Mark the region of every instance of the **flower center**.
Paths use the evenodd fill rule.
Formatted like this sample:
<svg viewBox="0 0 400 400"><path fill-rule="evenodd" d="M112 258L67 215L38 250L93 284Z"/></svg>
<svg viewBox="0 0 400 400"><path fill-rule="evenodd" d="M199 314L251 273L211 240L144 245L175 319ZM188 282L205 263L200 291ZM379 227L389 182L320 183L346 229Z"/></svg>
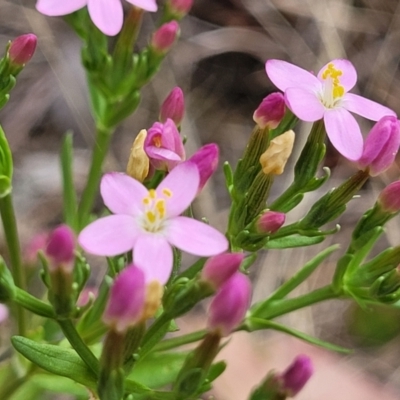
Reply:
<svg viewBox="0 0 400 400"><path fill-rule="evenodd" d="M325 69L322 74L322 79L325 81L324 84L323 92L321 96L321 102L328 108L334 108L345 93L345 89L340 83L340 78L343 74L343 71L339 69L336 69L333 63L329 63Z"/></svg>
<svg viewBox="0 0 400 400"><path fill-rule="evenodd" d="M154 137L152 139L153 145L159 148L161 147L162 143L161 139L161 135L154 135Z"/></svg>
<svg viewBox="0 0 400 400"><path fill-rule="evenodd" d="M157 197L157 193L154 189L150 189L147 196L142 200L144 207L143 227L146 231L153 232L157 232L161 230L166 216L166 198L172 197L173 192L165 187L162 191L163 197Z"/></svg>

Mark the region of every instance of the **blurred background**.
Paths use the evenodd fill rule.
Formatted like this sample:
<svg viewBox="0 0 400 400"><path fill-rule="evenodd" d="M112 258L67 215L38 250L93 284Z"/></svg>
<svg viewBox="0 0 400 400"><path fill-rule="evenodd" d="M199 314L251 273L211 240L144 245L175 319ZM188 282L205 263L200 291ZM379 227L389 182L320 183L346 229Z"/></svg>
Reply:
<svg viewBox="0 0 400 400"><path fill-rule="evenodd" d="M225 230L229 202L221 169L222 161L228 160L234 166L241 154L253 127L252 114L264 96L276 90L265 74L264 62L271 58L284 59L316 73L328 60L347 57L358 70L358 83L354 91L390 107L399 113L400 79L400 2L393 0L196 0L193 9L181 24L181 38L167 57L160 71L144 91L140 108L117 130L104 170L125 170L132 141L141 129L150 127L157 118L160 104L175 85L184 89L187 111L181 130L187 138L187 154L191 156L202 143L217 142L221 150L221 164L218 172L195 204L197 217L206 216L213 225ZM14 195L22 242L26 245L34 235L62 222L60 172L58 155L63 134L70 129L74 132L76 185L78 192L83 186L94 138L83 68L80 64L80 41L62 19L45 17L36 12L34 0L0 0L0 49L4 49L8 41L23 33L34 32L38 37L38 49L33 59L19 77L9 103L0 113L0 120L14 153L15 169ZM216 400L244 400L251 389L271 368L282 369L299 353L311 354L316 365L316 375L297 399L302 400L345 400L400 399L400 313L383 307L366 312L347 302L327 302L286 316L280 320L292 327L343 346L357 348L352 354L344 356L313 348L285 336L271 332L253 335L240 334L222 351L221 358L232 359L232 363L213 392ZM388 183L399 178L399 165L394 165L386 173L368 182L358 199L353 200L340 220L341 233L312 248L267 252L251 270L254 285L254 302L262 299L321 249L338 242L345 246L355 222L375 200L380 190ZM333 170L329 188L335 186L356 171L356 166L339 156L329 145L325 164ZM295 294L301 294L330 281L337 256L336 252L317 272L308 285L301 286ZM323 186L319 192L311 194L288 217L289 221L300 218L327 188ZM400 235L399 220L395 219L388 227L386 237L378 244L383 247L398 244ZM138 41L138 47L146 45L155 26L156 15L145 14L143 28ZM310 127L305 124L296 129L296 146L291 163L295 161ZM285 174L276 179L272 195L280 194L291 181L290 164ZM195 317L182 321L182 330L192 330L203 323ZM0 345L6 345L6 329L0 325ZM364 120L360 124L364 133L369 131L371 124Z"/></svg>

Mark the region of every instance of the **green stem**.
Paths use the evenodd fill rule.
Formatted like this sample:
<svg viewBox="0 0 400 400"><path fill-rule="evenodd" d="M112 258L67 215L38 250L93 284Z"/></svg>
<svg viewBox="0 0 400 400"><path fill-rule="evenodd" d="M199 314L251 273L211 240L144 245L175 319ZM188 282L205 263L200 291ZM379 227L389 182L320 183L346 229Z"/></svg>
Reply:
<svg viewBox="0 0 400 400"><path fill-rule="evenodd" d="M15 296L13 300L20 306L31 311L36 314L44 317L53 319L56 317L52 307L26 292L16 287L15 292Z"/></svg>
<svg viewBox="0 0 400 400"><path fill-rule="evenodd" d="M195 332L180 336L175 338L167 339L159 343L154 347L154 351L163 351L172 349L188 344L196 342L203 339L206 336L207 332L206 330L201 330Z"/></svg>
<svg viewBox="0 0 400 400"><path fill-rule="evenodd" d="M0 199L0 213L4 229L4 232L8 248L12 271L13 278L16 286L26 291L26 280L22 266L21 253L16 220L11 194L9 194ZM17 309L18 329L19 335L24 336L26 335L26 314L24 309L19 305L17 305Z"/></svg>
<svg viewBox="0 0 400 400"><path fill-rule="evenodd" d="M85 188L82 194L78 210L78 216L79 228L82 229L87 224L94 201L97 194L102 171L102 165L107 153L112 135L111 129L102 127L98 127L97 131L96 140L93 151L90 169L89 172Z"/></svg>
<svg viewBox="0 0 400 400"><path fill-rule="evenodd" d="M87 365L97 376L99 372L99 362L98 360L86 344L85 344L72 323L68 318L64 320L59 320L57 321L61 328L65 336L71 345L75 350L81 358Z"/></svg>
<svg viewBox="0 0 400 400"><path fill-rule="evenodd" d="M253 311L251 313L251 317L254 317L268 319L272 319L291 312L311 305L323 301L340 297L340 294L334 291L331 285L327 285L314 291L298 297L296 298L279 300L269 303L257 304L253 307Z"/></svg>

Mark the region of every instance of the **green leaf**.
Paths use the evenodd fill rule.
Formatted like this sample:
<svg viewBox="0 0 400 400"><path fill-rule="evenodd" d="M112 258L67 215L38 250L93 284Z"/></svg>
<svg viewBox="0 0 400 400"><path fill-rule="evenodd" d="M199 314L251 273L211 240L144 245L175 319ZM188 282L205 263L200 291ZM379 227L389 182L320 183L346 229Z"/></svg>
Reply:
<svg viewBox="0 0 400 400"><path fill-rule="evenodd" d="M14 348L30 361L47 371L57 375L63 376L71 379L88 387L95 388L96 386L96 378L90 370L77 354L74 350L62 348L58 346L54 345L38 343L24 337L18 336L13 336L11 340Z"/></svg>
<svg viewBox="0 0 400 400"><path fill-rule="evenodd" d="M272 321L259 318L248 318L245 325L248 325L250 331L260 330L267 329L271 329L285 333L312 344L321 347L334 351L344 353L349 353L352 351L350 350L313 337L304 333L288 327L284 325Z"/></svg>
<svg viewBox="0 0 400 400"><path fill-rule="evenodd" d="M325 235L318 236L314 236L308 237L310 236L295 235L291 235L286 237L275 239L268 241L264 247L266 249L282 249L309 246L320 243L325 239Z"/></svg>
<svg viewBox="0 0 400 400"><path fill-rule="evenodd" d="M132 371L128 377L133 379L138 382L151 388L160 388L173 382L176 378L186 358L187 354L186 352L172 353L165 353L153 352L144 358L137 361Z"/></svg>
<svg viewBox="0 0 400 400"><path fill-rule="evenodd" d="M67 378L52 375L42 374L36 374L31 378L31 382L39 389L57 393L67 393L71 395L77 396L83 399L87 399L88 395L87 389L73 381Z"/></svg>

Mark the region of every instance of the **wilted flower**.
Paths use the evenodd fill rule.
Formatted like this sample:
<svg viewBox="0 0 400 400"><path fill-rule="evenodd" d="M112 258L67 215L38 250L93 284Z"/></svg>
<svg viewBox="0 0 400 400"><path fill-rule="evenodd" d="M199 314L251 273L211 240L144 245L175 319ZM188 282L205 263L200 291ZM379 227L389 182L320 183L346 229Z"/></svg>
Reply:
<svg viewBox="0 0 400 400"><path fill-rule="evenodd" d="M144 129L139 132L139 133L135 139L132 146L128 162L126 171L128 175L137 180L141 182L145 180L149 173L150 162L148 157L144 149L144 143L146 139L147 135L147 131Z"/></svg>

